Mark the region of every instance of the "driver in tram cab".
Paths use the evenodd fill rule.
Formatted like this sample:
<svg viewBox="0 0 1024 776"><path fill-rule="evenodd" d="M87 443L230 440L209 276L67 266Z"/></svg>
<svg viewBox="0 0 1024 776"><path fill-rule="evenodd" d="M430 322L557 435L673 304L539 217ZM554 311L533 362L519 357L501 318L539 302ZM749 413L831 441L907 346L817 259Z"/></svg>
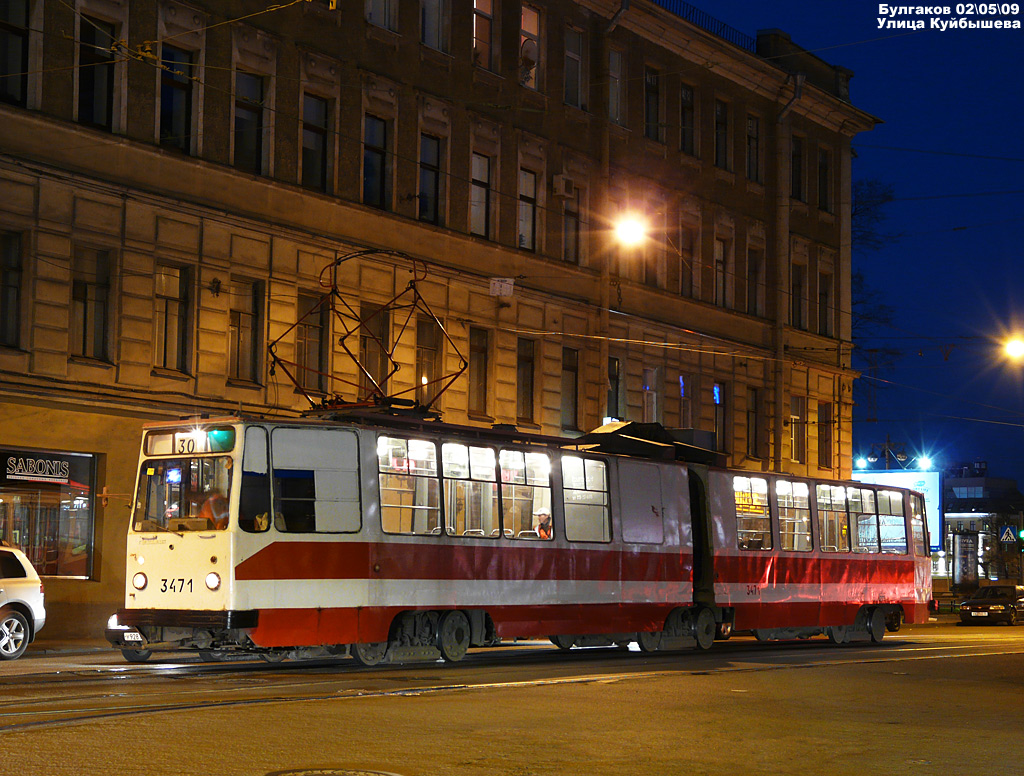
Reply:
<svg viewBox="0 0 1024 776"><path fill-rule="evenodd" d="M552 521L550 509L546 507L539 507L534 513L534 520L536 533L540 539L552 539Z"/></svg>
<svg viewBox="0 0 1024 776"><path fill-rule="evenodd" d="M227 528L229 507L227 498L218 490L215 489L208 492L208 496L202 505L198 514L198 518L205 518L214 528L219 530Z"/></svg>

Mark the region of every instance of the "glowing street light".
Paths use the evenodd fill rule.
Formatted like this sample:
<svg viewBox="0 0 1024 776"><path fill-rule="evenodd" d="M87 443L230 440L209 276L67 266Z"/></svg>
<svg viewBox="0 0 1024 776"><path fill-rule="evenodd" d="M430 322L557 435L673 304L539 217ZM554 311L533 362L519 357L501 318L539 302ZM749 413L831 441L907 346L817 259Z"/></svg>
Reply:
<svg viewBox="0 0 1024 776"><path fill-rule="evenodd" d="M619 243L625 246L635 246L641 243L647 237L647 229L646 225L642 219L635 215L627 215L617 222L615 226L615 234Z"/></svg>
<svg viewBox="0 0 1024 776"><path fill-rule="evenodd" d="M1024 358L1024 339L1017 337L1007 340L1004 344L1004 350L1005 354L1014 360Z"/></svg>
<svg viewBox="0 0 1024 776"><path fill-rule="evenodd" d="M922 456L918 458L918 468L922 470L927 470L931 469L932 465L932 461L930 457L926 456Z"/></svg>

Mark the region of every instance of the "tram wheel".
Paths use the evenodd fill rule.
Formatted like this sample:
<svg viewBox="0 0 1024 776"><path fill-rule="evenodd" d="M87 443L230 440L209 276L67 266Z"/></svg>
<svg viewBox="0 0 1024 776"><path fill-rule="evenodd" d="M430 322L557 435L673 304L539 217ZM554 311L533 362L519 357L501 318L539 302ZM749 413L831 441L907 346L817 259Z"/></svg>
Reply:
<svg viewBox="0 0 1024 776"><path fill-rule="evenodd" d="M829 626L827 629L828 638L832 643L840 645L849 643L850 639L850 632L851 628L849 626L841 625L839 626Z"/></svg>
<svg viewBox="0 0 1024 776"><path fill-rule="evenodd" d="M462 659L469 649L471 637L471 630L469 620L461 610L451 610L442 615L437 628L436 645L440 652L443 659L448 662L456 662Z"/></svg>
<svg viewBox="0 0 1024 776"><path fill-rule="evenodd" d="M648 653L657 651L660 648L662 640L662 632L637 632L637 642L641 651Z"/></svg>
<svg viewBox="0 0 1024 776"><path fill-rule="evenodd" d="M378 665L384 658L388 649L388 642L377 642L375 643L360 643L351 645L350 653L357 663L363 666L370 667Z"/></svg>
<svg viewBox="0 0 1024 776"><path fill-rule="evenodd" d="M557 647L561 650L569 650L575 645L576 637L572 635L555 635L549 637L549 640Z"/></svg>
<svg viewBox="0 0 1024 776"><path fill-rule="evenodd" d="M868 620L868 631L872 642L879 643L883 640L886 631L885 614L881 608L875 608L871 613Z"/></svg>
<svg viewBox="0 0 1024 776"><path fill-rule="evenodd" d="M886 630L890 632L897 632L900 630L903 620L903 614L901 610L896 610L886 621Z"/></svg>
<svg viewBox="0 0 1024 776"><path fill-rule="evenodd" d="M713 612L708 607L701 607L697 613L694 624L694 636L696 640L696 648L703 651L711 648L715 639L717 627Z"/></svg>
<svg viewBox="0 0 1024 776"><path fill-rule="evenodd" d="M140 650L130 649L121 649L122 656L129 662L134 663L142 663L148 661L152 655L152 651L147 649Z"/></svg>

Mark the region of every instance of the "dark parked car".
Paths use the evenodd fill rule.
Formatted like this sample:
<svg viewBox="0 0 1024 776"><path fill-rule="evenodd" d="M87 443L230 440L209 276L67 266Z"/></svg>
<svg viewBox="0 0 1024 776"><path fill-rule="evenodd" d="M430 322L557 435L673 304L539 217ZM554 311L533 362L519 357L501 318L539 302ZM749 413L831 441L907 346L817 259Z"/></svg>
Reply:
<svg viewBox="0 0 1024 776"><path fill-rule="evenodd" d="M1005 622L1010 625L1016 624L1019 616L1024 616L1024 586L1016 585L993 585L980 588L975 594L960 604L960 616L962 624L978 623Z"/></svg>

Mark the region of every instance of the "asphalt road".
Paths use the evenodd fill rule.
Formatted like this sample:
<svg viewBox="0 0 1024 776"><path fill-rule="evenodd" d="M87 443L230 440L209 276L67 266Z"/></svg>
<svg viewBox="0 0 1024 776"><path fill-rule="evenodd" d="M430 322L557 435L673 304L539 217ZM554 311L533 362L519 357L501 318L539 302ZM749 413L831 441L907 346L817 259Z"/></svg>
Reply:
<svg viewBox="0 0 1024 776"><path fill-rule="evenodd" d="M764 644L741 636L718 644L709 652L643 653L593 649L562 652L538 642L473 652L457 665L427 663L362 670L348 661L267 664L236 661L216 664L166 660L131 666L109 651L34 648L20 661L0 665L0 773L23 776L72 774L223 775L390 773L411 776L582 774L942 774L1024 774L1024 752L1017 743L1024 732L1024 627L961 627L936 624L906 627L878 645L833 646L824 639Z"/></svg>

